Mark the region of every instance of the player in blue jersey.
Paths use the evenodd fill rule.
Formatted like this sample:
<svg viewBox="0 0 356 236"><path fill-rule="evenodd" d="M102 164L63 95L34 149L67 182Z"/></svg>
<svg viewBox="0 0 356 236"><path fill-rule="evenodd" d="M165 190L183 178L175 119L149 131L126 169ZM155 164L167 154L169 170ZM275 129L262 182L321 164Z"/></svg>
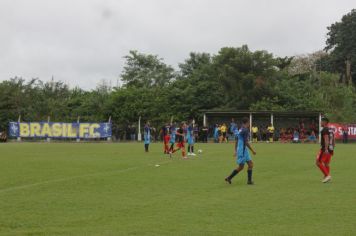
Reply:
<svg viewBox="0 0 356 236"><path fill-rule="evenodd" d="M170 139L169 141L170 147L168 151L168 154L172 154L173 150L174 150L174 146L176 141L176 124L174 123L172 124L171 124L169 132L170 134Z"/></svg>
<svg viewBox="0 0 356 236"><path fill-rule="evenodd" d="M186 138L188 145L188 156L196 156L196 154L194 152L194 126L193 121L191 124L187 126Z"/></svg>
<svg viewBox="0 0 356 236"><path fill-rule="evenodd" d="M151 138L151 131L150 124L151 123L147 122L144 128L144 142L145 152L149 152L149 146Z"/></svg>
<svg viewBox="0 0 356 236"><path fill-rule="evenodd" d="M227 177L226 176L225 181L231 184L231 182L232 178L238 174L239 172L243 170L246 163L247 163L248 167L248 180L247 184L251 185L253 184L252 177L253 162L250 156L249 150L255 155L256 153L252 147L249 142L249 119L247 118L243 118L242 121L242 126L237 135L238 138L237 143L236 158L237 156L237 168L233 170L231 174Z"/></svg>

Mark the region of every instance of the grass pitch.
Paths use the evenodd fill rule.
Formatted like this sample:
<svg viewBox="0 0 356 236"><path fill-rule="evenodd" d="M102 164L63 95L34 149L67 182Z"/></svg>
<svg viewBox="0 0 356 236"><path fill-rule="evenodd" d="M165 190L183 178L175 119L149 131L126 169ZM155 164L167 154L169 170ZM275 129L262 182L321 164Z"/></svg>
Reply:
<svg viewBox="0 0 356 236"><path fill-rule="evenodd" d="M255 144L257 155L253 157L255 163L254 176L255 186L246 186L246 170L238 175L230 186L224 182L224 177L234 169L233 144L197 144L195 149L203 149L203 154L189 160L181 160L178 152L171 161L162 154L162 144L152 144L150 154L143 153L143 144L128 144L26 143L0 144L0 235L245 235L356 235L356 145L337 145L336 154L331 161L333 181L327 184L321 184L321 174L314 164L318 145L286 144Z"/></svg>

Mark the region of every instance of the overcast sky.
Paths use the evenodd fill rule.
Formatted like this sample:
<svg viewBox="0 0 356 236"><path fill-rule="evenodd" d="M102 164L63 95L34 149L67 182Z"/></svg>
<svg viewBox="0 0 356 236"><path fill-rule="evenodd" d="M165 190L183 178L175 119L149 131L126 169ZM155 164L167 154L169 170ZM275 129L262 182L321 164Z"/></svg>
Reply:
<svg viewBox="0 0 356 236"><path fill-rule="evenodd" d="M356 7L356 0L0 0L0 80L5 80L18 75L26 79L37 78L48 81L53 75L56 80L61 80L72 86L79 86L85 89L92 89L103 79L110 81L115 85L124 64L123 56L133 49L146 53L158 54L167 63L175 67L187 57L191 51L217 53L220 48L226 46L238 47L247 43L252 50L265 49L279 56L288 56L312 52L324 48L328 26Z"/></svg>

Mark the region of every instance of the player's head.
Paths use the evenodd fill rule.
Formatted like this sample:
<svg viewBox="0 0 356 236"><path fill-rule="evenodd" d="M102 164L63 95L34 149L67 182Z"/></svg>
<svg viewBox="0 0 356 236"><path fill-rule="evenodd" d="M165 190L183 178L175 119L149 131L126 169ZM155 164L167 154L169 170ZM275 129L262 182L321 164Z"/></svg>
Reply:
<svg viewBox="0 0 356 236"><path fill-rule="evenodd" d="M247 117L244 117L244 119L243 117L241 121L242 125L243 126L247 128L249 127L249 119Z"/></svg>
<svg viewBox="0 0 356 236"><path fill-rule="evenodd" d="M326 117L322 117L321 120L321 125L322 127L326 127L328 125L329 121L330 120Z"/></svg>

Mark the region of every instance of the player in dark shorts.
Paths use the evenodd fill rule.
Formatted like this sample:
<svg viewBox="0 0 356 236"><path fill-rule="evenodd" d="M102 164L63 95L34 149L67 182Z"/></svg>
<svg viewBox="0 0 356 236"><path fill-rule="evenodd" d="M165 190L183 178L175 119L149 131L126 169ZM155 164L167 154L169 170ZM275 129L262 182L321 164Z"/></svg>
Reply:
<svg viewBox="0 0 356 236"><path fill-rule="evenodd" d="M321 148L317 155L316 160L316 164L324 175L322 182L325 183L329 182L331 180L330 169L330 160L334 153L335 142L334 137L334 131L328 127L329 120L325 117L324 116L321 120L321 124L322 128L321 133Z"/></svg>
<svg viewBox="0 0 356 236"><path fill-rule="evenodd" d="M180 126L176 131L175 137L177 138L175 139L177 143L177 148L171 151L170 154L174 153L179 150L183 151L182 152L182 155L183 159L187 159L186 153L185 150L185 137L184 130L186 127L186 125L183 121Z"/></svg>
<svg viewBox="0 0 356 236"><path fill-rule="evenodd" d="M169 143L170 137L169 132L170 126L167 124L162 127L160 132L162 140L163 140L163 146L164 154L168 154L169 152Z"/></svg>

